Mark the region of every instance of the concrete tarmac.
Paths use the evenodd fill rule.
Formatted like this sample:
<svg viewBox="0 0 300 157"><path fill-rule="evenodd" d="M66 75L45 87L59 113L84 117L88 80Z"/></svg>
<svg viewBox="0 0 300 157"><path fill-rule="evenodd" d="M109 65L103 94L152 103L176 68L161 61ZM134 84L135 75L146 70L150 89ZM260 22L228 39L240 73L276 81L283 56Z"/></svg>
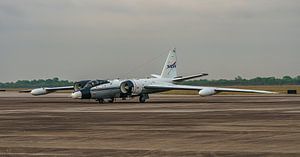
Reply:
<svg viewBox="0 0 300 157"><path fill-rule="evenodd" d="M151 95L148 103L140 104L137 99L124 101L120 100L112 104L108 103L100 104L92 100L75 100L70 98L65 94L52 94L40 97L33 97L25 93L7 93L0 93L0 156L16 156L21 157L42 156L57 157L72 156L122 156L126 157L143 156L156 156L221 157L236 157L240 156L249 157L280 157L284 156L295 157L300 157L300 96L267 96L263 95L239 96L215 96L209 97L161 95Z"/></svg>

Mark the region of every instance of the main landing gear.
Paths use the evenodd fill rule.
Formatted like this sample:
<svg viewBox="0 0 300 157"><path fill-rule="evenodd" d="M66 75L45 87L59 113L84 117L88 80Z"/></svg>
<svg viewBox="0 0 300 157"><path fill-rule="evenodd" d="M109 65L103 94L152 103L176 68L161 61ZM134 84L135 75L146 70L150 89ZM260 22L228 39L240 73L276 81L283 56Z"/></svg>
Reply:
<svg viewBox="0 0 300 157"><path fill-rule="evenodd" d="M104 99L100 98L101 99L97 99L95 100L99 102L99 104L102 104L106 101ZM109 103L113 103L115 100L115 98L112 98L107 101Z"/></svg>
<svg viewBox="0 0 300 157"><path fill-rule="evenodd" d="M115 99L116 98L112 98L107 101L110 103L114 103Z"/></svg>
<svg viewBox="0 0 300 157"><path fill-rule="evenodd" d="M99 104L103 104L104 103L104 99L100 98L101 99L96 99L96 102L97 100Z"/></svg>
<svg viewBox="0 0 300 157"><path fill-rule="evenodd" d="M141 103L145 103L146 100L149 99L149 95L147 94L142 94L141 96L140 94L139 101Z"/></svg>
<svg viewBox="0 0 300 157"><path fill-rule="evenodd" d="M149 95L147 94L142 94L141 96L140 94L139 101L141 103L145 103L148 98L149 100ZM104 99L100 98L95 100L99 102L99 104L102 104L106 101ZM115 98L110 98L107 102L109 103L113 103L115 100ZM126 100L126 98L122 98L122 100Z"/></svg>

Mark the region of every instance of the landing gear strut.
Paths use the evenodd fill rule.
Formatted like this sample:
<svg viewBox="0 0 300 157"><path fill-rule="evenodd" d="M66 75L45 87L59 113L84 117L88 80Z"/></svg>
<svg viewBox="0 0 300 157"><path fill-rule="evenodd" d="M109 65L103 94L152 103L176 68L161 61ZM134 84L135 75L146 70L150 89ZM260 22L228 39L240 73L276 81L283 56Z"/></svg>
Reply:
<svg viewBox="0 0 300 157"><path fill-rule="evenodd" d="M95 100L99 102L99 104L103 104L104 103L104 99L100 98L102 99L97 99Z"/></svg>
<svg viewBox="0 0 300 157"><path fill-rule="evenodd" d="M115 98L112 98L107 102L112 103L115 101Z"/></svg>
<svg viewBox="0 0 300 157"><path fill-rule="evenodd" d="M140 94L139 101L141 103L145 103L146 100L149 99L149 95L147 94L142 94L141 96Z"/></svg>

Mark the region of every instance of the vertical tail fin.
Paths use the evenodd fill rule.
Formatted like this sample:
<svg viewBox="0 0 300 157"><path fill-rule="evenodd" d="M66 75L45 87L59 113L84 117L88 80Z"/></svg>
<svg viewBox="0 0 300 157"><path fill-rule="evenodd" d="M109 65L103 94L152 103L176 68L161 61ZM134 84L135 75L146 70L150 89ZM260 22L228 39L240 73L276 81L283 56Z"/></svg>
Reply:
<svg viewBox="0 0 300 157"><path fill-rule="evenodd" d="M161 78L173 78L177 77L177 69L176 64L177 66L177 59L176 50L174 47L174 49L169 51L169 54L164 66L161 74Z"/></svg>

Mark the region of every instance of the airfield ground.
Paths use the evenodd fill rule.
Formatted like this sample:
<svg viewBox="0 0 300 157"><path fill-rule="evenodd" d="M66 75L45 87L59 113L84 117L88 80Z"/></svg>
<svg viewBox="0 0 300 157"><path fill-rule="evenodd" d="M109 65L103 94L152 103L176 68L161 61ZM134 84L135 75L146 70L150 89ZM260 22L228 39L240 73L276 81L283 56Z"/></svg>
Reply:
<svg viewBox="0 0 300 157"><path fill-rule="evenodd" d="M40 97L33 97L26 93L0 92L0 157L5 156L51 156L126 156L130 157L139 156L187 156L234 157L238 156L249 157L256 157L260 156L267 157L280 157L285 156L300 157L300 96L286 96L282 95L272 96L253 95L249 96L215 96L211 97L160 95L153 95L148 103L140 104L135 99L123 102L119 101L113 104L99 104L93 101L75 100L68 98L66 94L56 94Z"/></svg>

